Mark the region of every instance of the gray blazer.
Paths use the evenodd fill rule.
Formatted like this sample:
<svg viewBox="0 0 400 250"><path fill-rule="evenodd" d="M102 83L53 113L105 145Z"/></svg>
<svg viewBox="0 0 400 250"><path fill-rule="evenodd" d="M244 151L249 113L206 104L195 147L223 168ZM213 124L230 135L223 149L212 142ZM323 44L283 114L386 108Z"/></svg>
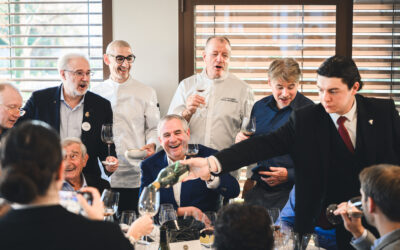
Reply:
<svg viewBox="0 0 400 250"><path fill-rule="evenodd" d="M400 229L397 229L385 237L383 241L374 248L374 250L396 250L400 249ZM373 234L368 231L367 232L367 237L363 240L355 244L352 241L351 244L355 249L360 250L370 250L374 243L376 239Z"/></svg>

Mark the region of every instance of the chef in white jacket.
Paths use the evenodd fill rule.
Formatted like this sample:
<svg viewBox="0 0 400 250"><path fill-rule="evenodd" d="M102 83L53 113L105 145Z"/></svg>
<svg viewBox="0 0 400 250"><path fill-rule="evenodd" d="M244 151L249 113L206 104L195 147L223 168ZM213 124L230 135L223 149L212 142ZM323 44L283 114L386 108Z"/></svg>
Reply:
<svg viewBox="0 0 400 250"><path fill-rule="evenodd" d="M104 82L93 86L92 92L98 94L111 102L113 113L113 127L114 141L119 162L119 168L111 177L111 187L116 191L120 192L120 198L118 211L129 210L137 210L137 205L140 183L140 166L141 159L134 160L125 158L125 152L129 149L142 149L147 151L144 159L154 154L157 146L157 125L160 118L160 113L156 93L154 89L132 78L130 74L130 70L135 57L129 44L125 41L119 40L115 40L108 45L104 57L104 63L110 67L110 78Z"/></svg>
<svg viewBox="0 0 400 250"><path fill-rule="evenodd" d="M231 48L229 40L225 37L214 36L207 39L203 59L206 67L200 74L196 74L183 80L179 85L171 102L168 113L182 115L189 123L191 134L191 143L198 143L219 150L226 148L235 143L235 138L240 129L244 117L249 116L254 100L253 92L250 86L228 71L228 66L231 54Z"/></svg>

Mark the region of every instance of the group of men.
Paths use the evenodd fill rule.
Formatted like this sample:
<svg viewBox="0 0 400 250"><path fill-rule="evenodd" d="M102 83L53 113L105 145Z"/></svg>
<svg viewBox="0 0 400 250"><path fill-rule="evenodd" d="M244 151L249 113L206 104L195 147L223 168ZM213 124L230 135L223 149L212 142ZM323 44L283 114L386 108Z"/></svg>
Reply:
<svg viewBox="0 0 400 250"><path fill-rule="evenodd" d="M59 132L65 152L66 178L65 188L75 190L90 184L101 190L109 187L101 178L102 173L110 176L111 187L120 193L119 210L136 210L140 189L152 182L162 168L178 160L184 160L188 158L185 154L189 142L199 144L199 156L207 159L194 158L185 162L191 165L192 175L201 179L191 180L161 191L161 202L172 203L180 215L188 214L201 216L204 211L218 209L220 195L231 199L239 194L239 182L228 173L240 167L258 162L245 186L247 203L282 208L288 200L290 191L296 181L295 230L301 233L310 233L317 226L326 227L323 212L328 204L343 201L359 194L360 184L356 176L366 167L378 163L400 164L400 118L392 100L382 100L367 98L357 94L363 84L356 65L352 60L339 56L330 57L318 69L317 84L321 103L316 105L297 91L301 72L298 64L292 59L279 59L271 63L268 74L272 95L257 102L251 111L251 117L256 117L256 134L250 137L238 131L254 100L252 88L227 70L231 54L231 46L228 38L215 36L208 39L203 54L205 65L203 72L193 75L180 83L170 105L167 116L161 119L155 90L133 79L130 73L135 57L129 43L117 39L108 45L104 59L111 72L110 78L88 90L92 72L87 58L79 54L67 54L59 58L58 69L62 82L60 86L34 92L22 110L22 97L16 88L9 84L0 84L0 135L13 126L18 120L35 119L47 122ZM113 123L114 143L108 156L107 145L101 141L101 125ZM349 247L350 236L340 225L336 230L339 250ZM138 148L148 151L145 160L126 160L125 150ZM163 149L156 153L159 144Z"/></svg>
<svg viewBox="0 0 400 250"><path fill-rule="evenodd" d="M217 152L213 149L221 149L234 143L235 136L240 127L244 111L244 103L253 102L253 95L249 86L228 72L228 65L231 51L229 39L220 37L212 37L207 42L203 57L207 67L201 75L201 79L192 82L190 91L178 89L170 108L171 112L179 115L172 117L173 122L165 123L161 121L156 93L154 89L132 78L131 69L135 59L131 46L126 41L118 40L109 43L103 60L110 70L110 78L104 82L92 86L89 91L90 78L93 74L88 60L83 54L69 53L61 56L58 61L58 70L62 83L57 87L34 91L22 109L22 96L12 84L4 84L4 92L0 88L0 93L5 96L2 101L8 124L1 125L2 131L12 127L15 123L33 119L45 121L59 132L65 153L66 177L63 190L77 190L88 185L97 187L100 192L106 188L111 188L120 193L119 210L136 210L140 187L144 185L141 177L149 182L153 181L160 170L171 162L184 159L190 137L193 142L200 144L200 155L207 156ZM237 180L228 175L216 179L212 185L201 182L193 184L187 183L183 184L181 199L178 191L174 190L175 200L168 200L188 212L201 215L199 211L216 210L219 206L220 194L229 198L236 197L240 192ZM140 149L148 151L145 160L154 155L160 142L163 149L165 161L158 162L157 171L152 170L152 174L142 175L140 165L143 159L125 159L125 152L129 149ZM204 116L200 116L198 106L205 103L204 98L196 94L194 83L198 85L202 82L207 85L210 97ZM113 142L108 153L107 145L101 140L101 129L103 124L113 124ZM171 123L175 126L170 131L180 131L187 136L182 140L174 141L157 132L162 130ZM109 185L102 177L110 180ZM231 89L230 94L224 89ZM243 91L249 94L244 97ZM190 131L187 124L190 120ZM232 84L238 87L231 88ZM152 160L158 159L155 155ZM184 96L182 100L177 97Z"/></svg>

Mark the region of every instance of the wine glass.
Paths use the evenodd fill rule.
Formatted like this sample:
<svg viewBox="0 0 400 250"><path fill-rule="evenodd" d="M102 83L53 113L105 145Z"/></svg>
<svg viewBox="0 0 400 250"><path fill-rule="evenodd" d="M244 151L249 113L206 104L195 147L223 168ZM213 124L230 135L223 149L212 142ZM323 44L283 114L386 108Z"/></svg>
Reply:
<svg viewBox="0 0 400 250"><path fill-rule="evenodd" d="M104 220L107 221L113 221L113 215L117 212L119 199L119 192L115 192L111 190L107 189L105 189L102 194L101 199L103 201L104 205Z"/></svg>
<svg viewBox="0 0 400 250"><path fill-rule="evenodd" d="M139 199L138 208L140 215L149 215L152 217L156 215L159 209L160 203L160 196L158 191L157 191L153 188L145 187L142 192ZM139 244L148 245L149 243L147 240L146 235L144 240L138 242Z"/></svg>
<svg viewBox="0 0 400 250"><path fill-rule="evenodd" d="M136 212L133 210L126 210L122 212L120 220L120 225L121 229L123 232L127 232L130 226L136 219Z"/></svg>
<svg viewBox="0 0 400 250"><path fill-rule="evenodd" d="M205 105L201 104L198 108L200 112L200 114L198 115L202 116L202 110L207 108L207 104L208 100L207 101L208 91L208 86L206 82L202 81L198 81L197 76L196 74L195 81L196 94L204 98L205 100Z"/></svg>
<svg viewBox="0 0 400 250"><path fill-rule="evenodd" d="M347 207L347 212L349 217L358 218L362 217L363 216L362 205L361 196L351 198L348 202ZM343 221L340 215L335 215L333 211L337 210L338 206L337 204L331 204L327 207L326 212L326 217L329 222L333 225L337 225L342 223Z"/></svg>
<svg viewBox="0 0 400 250"><path fill-rule="evenodd" d="M202 218L202 222L204 223L205 227L205 228L200 231L200 241L202 245L208 248L210 248L212 245L214 241L214 227L216 220L217 217L216 212L208 211L209 212L205 212Z"/></svg>
<svg viewBox="0 0 400 250"><path fill-rule="evenodd" d="M112 124L104 124L102 125L101 134L101 140L108 145L108 156L112 155L111 154L110 151L110 147L113 142L113 133ZM102 161L103 164L108 165L113 165L117 163L115 162L113 162L105 160L106 161Z"/></svg>
<svg viewBox="0 0 400 250"><path fill-rule="evenodd" d="M186 156L196 156L199 152L199 148L198 144L188 144L187 151L185 153Z"/></svg>
<svg viewBox="0 0 400 250"><path fill-rule="evenodd" d="M256 131L256 118L254 117L244 117L243 120L241 128L241 131L244 135L249 136L253 135Z"/></svg>
<svg viewBox="0 0 400 250"><path fill-rule="evenodd" d="M161 210L160 214L159 215L159 219L160 225L162 225L166 222L170 221L174 221L177 220L177 215L175 210L170 208L166 208L168 209Z"/></svg>

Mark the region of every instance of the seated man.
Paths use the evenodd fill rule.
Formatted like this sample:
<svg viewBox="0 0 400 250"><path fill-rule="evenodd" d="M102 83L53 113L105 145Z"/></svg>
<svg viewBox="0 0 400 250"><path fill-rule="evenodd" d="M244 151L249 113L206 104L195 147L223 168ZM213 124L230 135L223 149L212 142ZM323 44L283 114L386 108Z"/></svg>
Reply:
<svg viewBox="0 0 400 250"><path fill-rule="evenodd" d="M361 250L373 249L378 250L389 250L400 249L400 168L399 166L381 164L366 168L360 173L359 177L361 184L362 208L364 216L369 224L376 227L381 237L377 240L372 233L364 228L361 222L361 218L350 217L348 213L347 202L341 203L334 214L340 214L344 222L345 227L353 236L351 243L354 248Z"/></svg>
<svg viewBox="0 0 400 250"><path fill-rule="evenodd" d="M201 219L204 211L218 211L220 200L220 194L227 198L232 198L237 197L240 191L239 185L236 179L229 174L225 174L206 182L199 179L190 180L182 183L176 183L173 187L160 190L160 203L172 203L177 210L178 216L190 215ZM155 180L159 172L165 167L176 161L185 159L185 155L190 137L190 132L187 121L182 117L178 115L168 115L161 119L158 125L158 138L164 150L159 152L142 162L141 167L142 174L140 191ZM199 151L198 156L205 157L213 154L217 151L199 144Z"/></svg>
<svg viewBox="0 0 400 250"><path fill-rule="evenodd" d="M73 137L69 137L62 140L62 146L64 154L63 162L65 167L65 179L62 188L63 191L75 191L79 190L84 187L88 186L92 186L98 189L99 192L102 193L104 189L110 189L110 184L105 180L93 175L87 174L82 173L83 168L85 167L89 157L87 153L86 147L79 138Z"/></svg>
<svg viewBox="0 0 400 250"><path fill-rule="evenodd" d="M22 97L18 89L13 85L9 83L0 83L0 139L8 129L12 128L17 121L25 112L21 108L23 101Z"/></svg>
<svg viewBox="0 0 400 250"><path fill-rule="evenodd" d="M244 249L261 250L269 250L273 249L274 241L272 229L269 225L271 224L271 220L266 209L259 206L235 204L230 204L222 209L219 213L215 225L214 235L215 235L213 248L217 250L240 250Z"/></svg>
<svg viewBox="0 0 400 250"><path fill-rule="evenodd" d="M280 221L283 227L288 227L293 228L294 226L295 214L295 187L294 185L289 195L289 199L286 204L282 210L280 214ZM336 242L336 238L335 229L329 229L327 230L322 228L318 226L316 226L314 230L318 237L318 240L319 246L325 249L330 250L335 250L337 249Z"/></svg>

